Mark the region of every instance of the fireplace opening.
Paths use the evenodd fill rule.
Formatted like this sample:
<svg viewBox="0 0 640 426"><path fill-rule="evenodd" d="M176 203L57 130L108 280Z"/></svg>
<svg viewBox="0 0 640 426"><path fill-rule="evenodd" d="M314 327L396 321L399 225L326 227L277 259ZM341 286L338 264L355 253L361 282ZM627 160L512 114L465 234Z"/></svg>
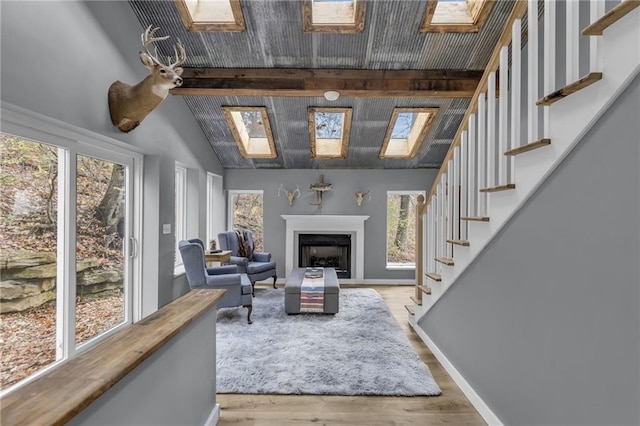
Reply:
<svg viewBox="0 0 640 426"><path fill-rule="evenodd" d="M298 239L299 267L328 267L336 269L337 278L351 278L351 235L347 234L299 234Z"/></svg>

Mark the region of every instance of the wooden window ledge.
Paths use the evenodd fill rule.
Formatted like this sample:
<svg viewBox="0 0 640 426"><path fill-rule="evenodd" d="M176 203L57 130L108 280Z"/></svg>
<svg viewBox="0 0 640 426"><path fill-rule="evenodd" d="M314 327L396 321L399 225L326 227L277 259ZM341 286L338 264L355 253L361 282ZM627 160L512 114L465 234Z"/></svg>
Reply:
<svg viewBox="0 0 640 426"><path fill-rule="evenodd" d="M200 289L192 291L168 304L146 318L107 338L94 346L54 368L33 381L3 397L0 401L2 409L2 422L3 426L18 425L56 425L66 423L97 399L192 322L206 312L224 296L227 290Z"/></svg>

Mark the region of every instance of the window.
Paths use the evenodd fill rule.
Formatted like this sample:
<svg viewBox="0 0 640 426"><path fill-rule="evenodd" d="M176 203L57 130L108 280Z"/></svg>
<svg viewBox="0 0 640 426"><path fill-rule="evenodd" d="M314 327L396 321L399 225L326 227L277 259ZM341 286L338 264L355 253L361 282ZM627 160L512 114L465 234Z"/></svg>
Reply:
<svg viewBox="0 0 640 426"><path fill-rule="evenodd" d="M246 28L239 0L175 0L176 8L184 24L188 31L201 32L217 32L215 31L236 32L245 31Z"/></svg>
<svg viewBox="0 0 640 426"><path fill-rule="evenodd" d="M263 191L259 190L253 191L229 191L228 205L229 209L228 215L229 221L228 229L237 230L247 229L253 232L254 244L254 251L259 252L264 252L263 231Z"/></svg>
<svg viewBox="0 0 640 426"><path fill-rule="evenodd" d="M425 191L387 191L387 268L392 269L415 269L416 244L416 213L417 199L419 195L425 195Z"/></svg>
<svg viewBox="0 0 640 426"><path fill-rule="evenodd" d="M381 158L411 159L415 156L423 141L428 131L430 123L437 112L437 108L395 108L392 115L379 156Z"/></svg>
<svg viewBox="0 0 640 426"><path fill-rule="evenodd" d="M276 150L266 108L264 107L223 107L223 113L228 123L241 154L245 158L277 158Z"/></svg>
<svg viewBox="0 0 640 426"><path fill-rule="evenodd" d="M427 5L424 18L420 30L421 33L434 32L446 32L457 33L478 32L486 20L489 13L494 2L493 0L427 0Z"/></svg>
<svg viewBox="0 0 640 426"><path fill-rule="evenodd" d="M95 147L92 143L67 140L59 135L55 145L0 132L0 248L2 252L0 324L3 350L1 362L0 393L4 393L31 380L61 361L68 359L130 323L140 314L134 311L134 253L129 252L134 235L134 201L133 192L135 177L134 164L142 158L126 152ZM51 124L48 133L2 121L5 127L41 135L55 133Z"/></svg>
<svg viewBox="0 0 640 426"><path fill-rule="evenodd" d="M182 259L178 247L179 242L186 239L187 230L186 227L186 216L187 194L187 172L186 168L179 166L175 166L175 227L174 231L175 239L175 262L176 274L181 273L182 263Z"/></svg>
<svg viewBox="0 0 640 426"><path fill-rule="evenodd" d="M223 187L223 181L222 177L208 172L207 177L207 236L208 242L212 240L216 240L218 233L225 231L224 210L225 201Z"/></svg>
<svg viewBox="0 0 640 426"><path fill-rule="evenodd" d="M347 157L352 113L351 108L309 108L308 113L310 140L311 158L339 158L343 159Z"/></svg>
<svg viewBox="0 0 640 426"><path fill-rule="evenodd" d="M366 2L363 0L303 0L303 26L305 32L325 32L348 33L362 32L364 28Z"/></svg>

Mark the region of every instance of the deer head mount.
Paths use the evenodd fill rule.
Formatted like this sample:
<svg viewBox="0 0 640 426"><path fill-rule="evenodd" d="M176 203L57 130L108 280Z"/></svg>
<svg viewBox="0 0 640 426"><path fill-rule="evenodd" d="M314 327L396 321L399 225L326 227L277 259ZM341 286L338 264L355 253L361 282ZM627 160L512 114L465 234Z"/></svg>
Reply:
<svg viewBox="0 0 640 426"><path fill-rule="evenodd" d="M300 191L298 186L296 186L296 190L294 191L288 191L285 189L283 185L281 185L278 191L278 195L279 197L281 192L284 192L288 200L290 206L292 206L295 198L299 197L300 195Z"/></svg>
<svg viewBox="0 0 640 426"><path fill-rule="evenodd" d="M370 200L371 198L370 191L368 188L366 192L356 192L354 195L356 202L357 205L359 208L367 195L369 197L366 199Z"/></svg>
<svg viewBox="0 0 640 426"><path fill-rule="evenodd" d="M153 28L149 26L141 36L143 50L140 54L140 60L151 73L146 78L136 85L129 85L116 80L110 87L108 93L108 99L111 119L113 124L123 132L129 132L138 126L146 116L160 104L166 97L170 89L181 86L183 81L181 77L183 69L178 66L186 61L186 52L180 41L174 46L175 58L174 63L171 56L168 57L169 66L164 64L158 58L157 46L153 55L149 51L149 45L157 41L168 39L170 36L157 37L153 36L159 28Z"/></svg>

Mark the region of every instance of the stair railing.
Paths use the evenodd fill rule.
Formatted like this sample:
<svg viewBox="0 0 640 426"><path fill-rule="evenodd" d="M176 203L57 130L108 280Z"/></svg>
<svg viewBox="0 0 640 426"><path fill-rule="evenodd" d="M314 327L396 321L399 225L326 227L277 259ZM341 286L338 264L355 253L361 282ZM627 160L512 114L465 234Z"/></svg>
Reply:
<svg viewBox="0 0 640 426"><path fill-rule="evenodd" d="M423 293L434 301L444 290L432 291L431 285L423 286L423 270L430 282L440 283L444 268L454 265L454 246L468 246L468 221L488 222L489 194L515 189L515 155L550 145L549 129L551 104L601 79L602 75L601 37L582 37L586 35L601 35L604 28L628 13L640 4L638 0L623 0L606 14L604 0L576 1L559 2L555 0L514 1L514 6L463 119L425 201L417 206L417 220L424 223L426 238L418 247L416 258L416 274L416 298L422 306ZM556 49L561 38L565 40L562 50ZM558 27L566 29L564 34L557 35ZM566 61L556 61L557 57L565 57ZM526 18L526 30L522 25ZM582 35L580 27L586 27ZM560 16L562 25L558 25Z"/></svg>

